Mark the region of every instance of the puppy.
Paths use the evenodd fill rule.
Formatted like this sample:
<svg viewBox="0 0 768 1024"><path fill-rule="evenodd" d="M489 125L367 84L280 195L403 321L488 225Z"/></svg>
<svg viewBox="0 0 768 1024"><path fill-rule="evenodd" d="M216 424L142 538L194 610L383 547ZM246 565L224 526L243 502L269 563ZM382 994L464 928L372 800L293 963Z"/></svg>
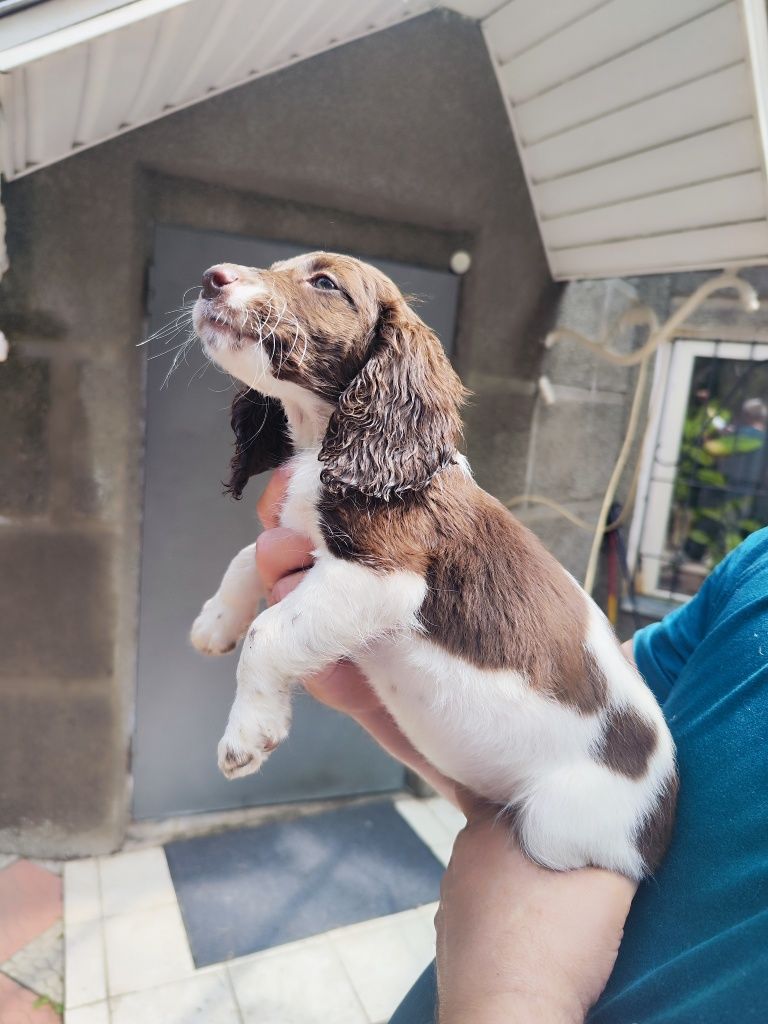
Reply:
<svg viewBox="0 0 768 1024"><path fill-rule="evenodd" d="M604 615L532 534L474 481L459 447L464 389L436 337L409 307L393 282L373 267L345 256L316 252L259 270L225 263L208 269L194 311L194 326L209 357L245 385L233 402L232 419L236 442L228 490L238 499L249 477L287 463L292 473L280 523L313 539L315 562L300 585L279 604L257 614L263 592L251 546L238 553L192 627L192 644L205 654L225 653L245 637L237 671L237 691L218 754L220 770L230 779L256 772L289 730L293 682L343 657L354 660L411 743L444 774L508 810L523 849L534 861L556 870L598 865L638 879L656 869L668 843L678 790L674 746L658 705L634 668L627 662Z"/></svg>

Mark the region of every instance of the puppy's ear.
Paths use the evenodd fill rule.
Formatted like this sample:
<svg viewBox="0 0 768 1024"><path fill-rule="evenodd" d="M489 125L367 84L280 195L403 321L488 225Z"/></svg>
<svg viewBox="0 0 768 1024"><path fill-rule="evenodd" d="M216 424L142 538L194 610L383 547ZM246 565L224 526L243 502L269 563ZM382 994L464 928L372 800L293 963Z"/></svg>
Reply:
<svg viewBox="0 0 768 1024"><path fill-rule="evenodd" d="M452 461L461 432L459 409L466 392L451 366L437 337L399 297L384 304L364 365L340 397L331 417L319 456L325 466L320 477L325 485L341 494L353 490L387 502L394 495L422 491L438 470Z"/></svg>
<svg viewBox="0 0 768 1024"><path fill-rule="evenodd" d="M281 465L293 454L293 447L288 428L287 420L281 403L252 389L247 389L237 394L233 401L231 411L231 425L235 435L235 449L230 464L230 478L224 490L239 500L250 477Z"/></svg>

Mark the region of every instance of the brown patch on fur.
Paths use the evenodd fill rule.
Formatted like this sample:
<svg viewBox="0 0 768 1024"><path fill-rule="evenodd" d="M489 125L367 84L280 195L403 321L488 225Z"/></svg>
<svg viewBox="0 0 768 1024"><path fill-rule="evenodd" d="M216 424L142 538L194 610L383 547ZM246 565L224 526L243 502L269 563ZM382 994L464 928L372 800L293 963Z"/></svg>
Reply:
<svg viewBox="0 0 768 1024"><path fill-rule="evenodd" d="M352 491L387 501L408 492L424 490L438 471L452 463L461 431L459 408L465 393L437 338L397 294L385 300L364 365L339 398L328 427L319 457L325 466L320 477L326 486L343 494Z"/></svg>
<svg viewBox="0 0 768 1024"><path fill-rule="evenodd" d="M679 778L675 770L666 781L656 805L641 826L636 837L637 848L642 858L647 872L652 873L658 868L668 848L674 823L679 787Z"/></svg>
<svg viewBox="0 0 768 1024"><path fill-rule="evenodd" d="M649 760L657 745L658 737L656 727L631 708L611 708L607 713L604 724L604 730L597 753L598 760L613 771L632 779L639 779L646 773Z"/></svg>
<svg viewBox="0 0 768 1024"><path fill-rule="evenodd" d="M425 577L430 588L418 615L427 634L450 653L482 668L514 670L524 674L532 686L587 715L605 706L607 683L583 642L587 631L588 604L574 583L533 534L456 466L443 470L427 490L384 503L353 496L343 498L328 489L320 496L319 509L326 544L336 557L358 561L380 571L411 570Z"/></svg>

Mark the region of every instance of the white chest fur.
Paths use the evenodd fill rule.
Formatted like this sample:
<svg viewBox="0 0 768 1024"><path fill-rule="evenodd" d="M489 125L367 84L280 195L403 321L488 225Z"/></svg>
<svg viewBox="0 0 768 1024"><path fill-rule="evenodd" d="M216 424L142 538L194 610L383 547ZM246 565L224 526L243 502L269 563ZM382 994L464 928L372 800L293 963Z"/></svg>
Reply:
<svg viewBox="0 0 768 1024"><path fill-rule="evenodd" d="M301 450L293 457L289 465L291 476L286 499L281 512L280 521L282 526L294 530L311 539L316 546L317 551L323 553L327 551L317 515L316 504L320 486L321 464L318 460L319 447Z"/></svg>

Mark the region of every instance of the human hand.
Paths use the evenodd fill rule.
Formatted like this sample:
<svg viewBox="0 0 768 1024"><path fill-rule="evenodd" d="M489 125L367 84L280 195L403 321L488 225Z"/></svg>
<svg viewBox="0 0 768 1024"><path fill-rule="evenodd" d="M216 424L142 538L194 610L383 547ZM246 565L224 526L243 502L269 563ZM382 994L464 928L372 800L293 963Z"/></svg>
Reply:
<svg viewBox="0 0 768 1024"><path fill-rule="evenodd" d="M302 681L308 692L318 701L353 718L389 753L420 775L439 792L456 803L456 785L440 773L414 748L400 730L359 669L350 662L342 661L326 668L314 676ZM277 603L298 586L313 562L313 544L309 538L279 525L280 513L288 485L289 473L283 469L276 469L257 504L257 511L265 528L256 541L256 561L271 603Z"/></svg>
<svg viewBox="0 0 768 1024"><path fill-rule="evenodd" d="M582 1021L603 990L614 964L636 883L604 869L589 868L559 873L537 866L523 854L507 822L499 817L499 810L460 790L457 797L469 821L459 834L442 883L440 905L436 918L439 1024L571 1024Z"/></svg>

